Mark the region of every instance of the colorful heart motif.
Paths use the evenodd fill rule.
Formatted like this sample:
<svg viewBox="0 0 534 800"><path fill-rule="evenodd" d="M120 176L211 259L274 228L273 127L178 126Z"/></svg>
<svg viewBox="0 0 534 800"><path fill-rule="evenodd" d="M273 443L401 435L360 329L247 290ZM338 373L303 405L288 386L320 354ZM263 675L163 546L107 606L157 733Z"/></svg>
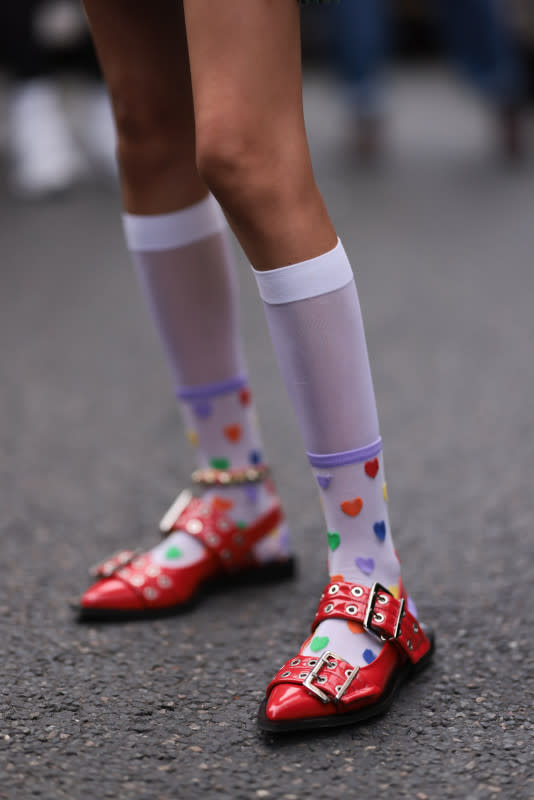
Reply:
<svg viewBox="0 0 534 800"><path fill-rule="evenodd" d="M348 620L347 625L350 631L354 634L361 634L365 632L365 630L362 624L358 622L353 622L349 621Z"/></svg>
<svg viewBox="0 0 534 800"><path fill-rule="evenodd" d="M179 548L175 546L170 546L165 552L165 558L172 560L180 558L183 556L183 552Z"/></svg>
<svg viewBox="0 0 534 800"><path fill-rule="evenodd" d="M212 507L222 511L227 511L234 507L234 502L228 499L216 496L212 501Z"/></svg>
<svg viewBox="0 0 534 800"><path fill-rule="evenodd" d="M363 653L363 658L367 664L369 664L376 659L376 655L374 653L371 649L365 649Z"/></svg>
<svg viewBox="0 0 534 800"><path fill-rule="evenodd" d="M385 481L382 486L382 491L384 499L385 502L388 503L388 495L387 484Z"/></svg>
<svg viewBox="0 0 534 800"><path fill-rule="evenodd" d="M363 503L362 498L358 497L351 500L343 501L340 506L344 513L350 516L355 517L362 511Z"/></svg>
<svg viewBox="0 0 534 800"><path fill-rule="evenodd" d="M249 454L249 462L254 465L257 465L261 463L262 459L262 455L260 451L258 450L252 450Z"/></svg>
<svg viewBox="0 0 534 800"><path fill-rule="evenodd" d="M239 442L242 436L242 427L238 424L232 424L224 427L224 434L226 439L234 443Z"/></svg>
<svg viewBox="0 0 534 800"><path fill-rule="evenodd" d="M359 557L355 559L355 563L357 567L360 571L366 575L370 575L373 571L375 567L375 562L373 558L365 558Z"/></svg>
<svg viewBox="0 0 534 800"><path fill-rule="evenodd" d="M230 467L230 460L226 458L221 458L215 457L210 460L210 464L213 469L218 469L225 470Z"/></svg>
<svg viewBox="0 0 534 800"><path fill-rule="evenodd" d="M247 388L242 388L239 392L239 400L242 406L246 406L250 404L251 400L251 391Z"/></svg>
<svg viewBox="0 0 534 800"><path fill-rule="evenodd" d="M199 442L199 437L196 431L192 429L188 429L186 432L186 436L189 442L193 447L197 447Z"/></svg>
<svg viewBox="0 0 534 800"><path fill-rule="evenodd" d="M323 649L328 645L329 641L329 636L315 636L312 640L310 644L310 648L313 652L317 652Z"/></svg>
<svg viewBox="0 0 534 800"><path fill-rule="evenodd" d="M389 591L397 600L400 596L400 588L398 584L393 584L388 587Z"/></svg>
<svg viewBox="0 0 534 800"><path fill-rule="evenodd" d="M341 542L340 536L338 532L327 532L328 540L328 545L331 551L335 551L339 546Z"/></svg>
<svg viewBox="0 0 534 800"><path fill-rule="evenodd" d="M373 479L375 478L379 470L379 462L377 457L372 460L365 462L364 469L366 474Z"/></svg>
<svg viewBox="0 0 534 800"><path fill-rule="evenodd" d="M194 403L193 408L194 413L197 417L201 419L205 419L211 416L212 412L212 404L207 400L200 400Z"/></svg>
<svg viewBox="0 0 534 800"><path fill-rule="evenodd" d="M386 526L385 521L377 521L373 526L373 530L376 536L379 541L384 542L386 537Z"/></svg>
<svg viewBox="0 0 534 800"><path fill-rule="evenodd" d="M323 490L329 489L327 488L329 487L332 477L331 475L318 475L316 476L318 484Z"/></svg>

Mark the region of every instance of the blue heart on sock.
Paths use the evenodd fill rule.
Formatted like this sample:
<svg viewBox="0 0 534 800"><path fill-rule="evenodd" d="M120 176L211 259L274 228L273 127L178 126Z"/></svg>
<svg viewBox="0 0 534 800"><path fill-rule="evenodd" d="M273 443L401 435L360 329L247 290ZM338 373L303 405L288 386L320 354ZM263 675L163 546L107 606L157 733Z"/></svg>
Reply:
<svg viewBox="0 0 534 800"><path fill-rule="evenodd" d="M373 530L376 536L379 541L384 542L386 535L386 526L385 521L378 521L373 526Z"/></svg>
<svg viewBox="0 0 534 800"><path fill-rule="evenodd" d="M319 485L323 490L325 490L329 487L332 477L331 475L317 475L316 478Z"/></svg>
<svg viewBox="0 0 534 800"><path fill-rule="evenodd" d="M210 401L206 400L199 400L194 403L193 408L194 413L198 418L205 419L211 416L212 412L212 405Z"/></svg>
<svg viewBox="0 0 534 800"><path fill-rule="evenodd" d="M249 462L254 465L257 465L261 463L262 459L262 455L260 451L258 450L252 450L249 454Z"/></svg>
<svg viewBox="0 0 534 800"><path fill-rule="evenodd" d="M363 658L367 664L369 664L373 661L375 660L376 656L372 650L370 649L365 649L363 653Z"/></svg>
<svg viewBox="0 0 534 800"><path fill-rule="evenodd" d="M258 500L259 492L259 488L256 484L245 485L245 492L248 502L255 504Z"/></svg>

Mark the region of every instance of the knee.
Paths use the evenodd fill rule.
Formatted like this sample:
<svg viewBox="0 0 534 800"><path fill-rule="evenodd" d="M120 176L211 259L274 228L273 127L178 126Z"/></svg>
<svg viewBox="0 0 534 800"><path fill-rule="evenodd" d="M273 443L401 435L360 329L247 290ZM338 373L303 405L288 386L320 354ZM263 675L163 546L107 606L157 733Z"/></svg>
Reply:
<svg viewBox="0 0 534 800"><path fill-rule="evenodd" d="M194 147L194 132L192 122L189 126L186 119L180 118L177 110L179 104L170 99L161 88L145 84L142 74L134 76L123 76L116 84L110 83L110 89L117 132L117 150L121 171L130 177L142 177L144 173L154 178L158 173L167 170L176 159L179 153L189 149L193 159Z"/></svg>
<svg viewBox="0 0 534 800"><path fill-rule="evenodd" d="M242 204L259 203L262 197L268 193L274 178L268 167L270 158L268 149L262 139L261 132L257 130L255 135L248 131L246 127L239 127L225 118L197 125L196 156L197 170L212 192L225 207L234 206L240 197Z"/></svg>

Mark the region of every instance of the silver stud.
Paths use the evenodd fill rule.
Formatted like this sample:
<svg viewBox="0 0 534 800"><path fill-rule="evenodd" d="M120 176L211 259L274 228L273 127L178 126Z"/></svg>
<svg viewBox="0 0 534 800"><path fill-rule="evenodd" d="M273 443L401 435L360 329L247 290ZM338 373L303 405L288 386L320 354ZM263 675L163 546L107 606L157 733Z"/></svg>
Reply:
<svg viewBox="0 0 534 800"><path fill-rule="evenodd" d="M329 587L328 592L328 594L331 595L337 594L339 592L339 588L340 588L338 584L333 584Z"/></svg>
<svg viewBox="0 0 534 800"><path fill-rule="evenodd" d="M193 518L187 522L185 526L185 530L189 533L195 535L200 533L203 529L203 523L199 519Z"/></svg>
<svg viewBox="0 0 534 800"><path fill-rule="evenodd" d="M352 587L351 592L355 597L361 597L363 594L363 589L359 586L356 586Z"/></svg>
<svg viewBox="0 0 534 800"><path fill-rule="evenodd" d="M329 613L333 610L334 606L334 604L332 603L330 603L325 606L325 613Z"/></svg>
<svg viewBox="0 0 534 800"><path fill-rule="evenodd" d="M352 605L347 605L345 609L346 613L353 615L357 614L358 610L358 608L356 606Z"/></svg>
<svg viewBox="0 0 534 800"><path fill-rule="evenodd" d="M300 664L300 658L294 658L290 663L291 666L295 666Z"/></svg>
<svg viewBox="0 0 534 800"><path fill-rule="evenodd" d="M146 568L145 573L148 577L157 577L160 575L161 571L159 567L155 565L151 565Z"/></svg>
<svg viewBox="0 0 534 800"><path fill-rule="evenodd" d="M379 623L383 622L385 620L385 616L379 612L377 612L373 614L373 620Z"/></svg>

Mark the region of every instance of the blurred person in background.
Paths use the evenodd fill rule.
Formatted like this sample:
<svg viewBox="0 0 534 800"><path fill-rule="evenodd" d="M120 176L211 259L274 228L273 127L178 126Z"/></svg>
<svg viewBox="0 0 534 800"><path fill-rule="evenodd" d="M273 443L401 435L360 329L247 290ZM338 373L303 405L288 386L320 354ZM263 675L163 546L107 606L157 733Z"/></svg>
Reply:
<svg viewBox="0 0 534 800"><path fill-rule="evenodd" d="M83 12L77 0L18 0L0 5L0 55L9 80L5 112L4 135L7 154L9 187L16 193L26 197L39 197L66 189L95 172L115 176L115 139L111 111L106 90L102 81ZM69 88L68 78L73 78Z"/></svg>
<svg viewBox="0 0 534 800"><path fill-rule="evenodd" d="M500 148L507 158L516 159L523 154L522 122L525 88L521 61L503 0L424 0L438 27L438 33L451 59L461 73L487 100L495 117ZM365 160L373 160L381 153L385 99L385 72L391 48L392 0L351 0L337 4L333 10L334 32L334 58L344 89L346 101L354 121L356 152Z"/></svg>

